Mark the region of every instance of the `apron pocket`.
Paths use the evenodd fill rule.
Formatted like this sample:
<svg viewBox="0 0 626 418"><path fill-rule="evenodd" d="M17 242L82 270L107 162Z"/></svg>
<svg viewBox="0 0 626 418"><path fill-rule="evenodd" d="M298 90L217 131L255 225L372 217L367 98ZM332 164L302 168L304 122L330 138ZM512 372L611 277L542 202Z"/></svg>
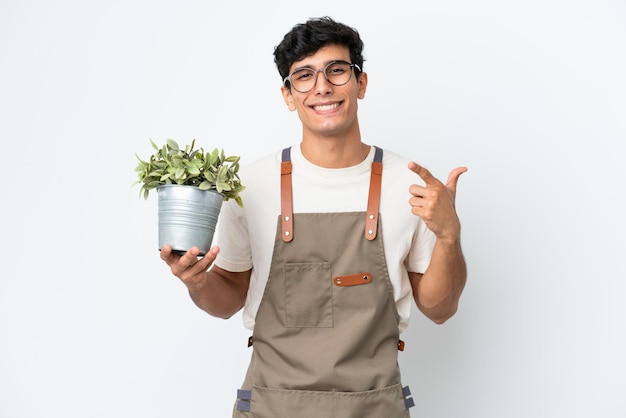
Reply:
<svg viewBox="0 0 626 418"><path fill-rule="evenodd" d="M285 327L333 327L333 319L332 288L331 266L329 262L318 262L316 263L286 263L284 267L285 314Z"/></svg>
<svg viewBox="0 0 626 418"><path fill-rule="evenodd" d="M253 386L250 415L245 416L256 418L330 418L409 418L409 413L405 406L401 384L396 384L385 388L360 392L314 391L273 389Z"/></svg>

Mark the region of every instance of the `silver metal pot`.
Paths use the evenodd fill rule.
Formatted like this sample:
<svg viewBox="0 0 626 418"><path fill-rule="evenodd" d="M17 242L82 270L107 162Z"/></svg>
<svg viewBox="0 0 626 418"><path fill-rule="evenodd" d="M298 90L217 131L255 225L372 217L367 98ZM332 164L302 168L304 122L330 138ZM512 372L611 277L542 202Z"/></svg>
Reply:
<svg viewBox="0 0 626 418"><path fill-rule="evenodd" d="M202 256L207 253L211 246L218 218L224 198L222 194L212 190L200 190L197 186L174 185L164 185L156 187L158 198L159 251L166 244L170 244L175 252L184 253L194 246L199 247Z"/></svg>

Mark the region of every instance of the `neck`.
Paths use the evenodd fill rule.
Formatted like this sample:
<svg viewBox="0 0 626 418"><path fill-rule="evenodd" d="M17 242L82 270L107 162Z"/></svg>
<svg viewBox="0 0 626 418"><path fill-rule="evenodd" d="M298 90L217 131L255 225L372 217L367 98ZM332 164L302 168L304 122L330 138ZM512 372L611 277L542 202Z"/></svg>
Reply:
<svg viewBox="0 0 626 418"><path fill-rule="evenodd" d="M366 158L370 151L370 146L363 143L359 140L350 142L327 139L325 140L311 141L304 139L300 145L303 156L311 163L324 168L344 168L353 166L359 164Z"/></svg>

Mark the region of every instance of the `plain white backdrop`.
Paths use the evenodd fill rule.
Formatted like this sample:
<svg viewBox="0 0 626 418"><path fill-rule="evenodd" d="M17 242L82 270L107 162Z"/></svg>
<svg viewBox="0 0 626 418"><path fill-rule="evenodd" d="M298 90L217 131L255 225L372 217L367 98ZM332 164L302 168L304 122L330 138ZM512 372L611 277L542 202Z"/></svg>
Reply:
<svg viewBox="0 0 626 418"><path fill-rule="evenodd" d="M160 143L170 136L184 143L194 138L206 148L220 147L248 162L300 140L299 121L282 103L279 76L273 64L273 48L293 25L313 16L329 15L359 29L363 38L370 85L359 107L363 141L395 150L420 162L444 181L453 166L469 166L459 183L458 198L469 276L458 314L443 326L432 325L417 312L404 336L408 349L399 355L405 383L410 385L416 402L412 416L433 418L624 417L626 413L626 303L623 143L626 136L626 3L620 0L433 1L317 2L91 1L0 1L0 127L3 195L0 206L0 418L228 417L251 355L239 314L227 322L210 317L193 306L184 288L157 257L156 199L140 200L134 182L135 153L149 155L151 138Z"/></svg>

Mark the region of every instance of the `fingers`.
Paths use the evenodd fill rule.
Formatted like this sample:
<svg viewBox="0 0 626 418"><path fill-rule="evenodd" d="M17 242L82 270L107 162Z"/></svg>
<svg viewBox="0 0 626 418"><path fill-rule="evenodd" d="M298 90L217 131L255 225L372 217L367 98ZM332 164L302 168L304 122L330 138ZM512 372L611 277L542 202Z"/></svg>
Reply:
<svg viewBox="0 0 626 418"><path fill-rule="evenodd" d="M198 263L199 259L198 258L200 252L198 247L193 247L181 256L176 263L172 267L172 272L178 276Z"/></svg>
<svg viewBox="0 0 626 418"><path fill-rule="evenodd" d="M215 246L210 249L203 257L199 257L200 251L198 247L193 247L184 254L182 256L173 252L171 245L163 245L160 256L170 267L173 274L183 280L190 278L206 271L211 265L219 252L219 247Z"/></svg>
<svg viewBox="0 0 626 418"><path fill-rule="evenodd" d="M160 258L163 260L170 266L176 262L180 257L180 255L173 253L172 247L169 245L165 245L161 248L160 253Z"/></svg>
<svg viewBox="0 0 626 418"><path fill-rule="evenodd" d="M456 188L460 175L467 171L467 167L458 167L449 172L447 181L445 185L432 175L428 170L413 162L408 164L408 168L419 176L425 183L424 187L413 183L409 188L409 191L412 196L409 200L411 211L414 215L421 217L429 228L433 231L438 238L447 237L458 237L460 228L458 218L456 214L455 207Z"/></svg>
<svg viewBox="0 0 626 418"><path fill-rule="evenodd" d="M408 168L415 173L425 182L426 186L434 186L442 183L430 173L430 171L425 168L414 162L410 162L408 165ZM446 187L456 190L457 183L460 176L462 174L468 170L467 167L457 167L450 172L446 183Z"/></svg>
<svg viewBox="0 0 626 418"><path fill-rule="evenodd" d="M414 162L410 162L408 165L408 168L419 176L427 185L431 185L434 183L438 183L438 181L430 172L430 171Z"/></svg>

